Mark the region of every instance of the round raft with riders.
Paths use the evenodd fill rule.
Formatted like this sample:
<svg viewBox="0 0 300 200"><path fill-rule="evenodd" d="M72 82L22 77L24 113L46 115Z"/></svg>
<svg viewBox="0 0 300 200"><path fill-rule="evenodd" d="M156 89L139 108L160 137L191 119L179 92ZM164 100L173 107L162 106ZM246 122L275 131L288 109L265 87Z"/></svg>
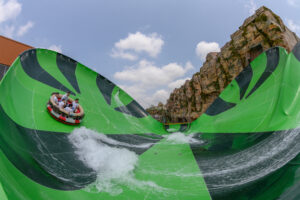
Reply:
<svg viewBox="0 0 300 200"><path fill-rule="evenodd" d="M67 93L63 95L58 93L59 92L52 92L51 96L47 105L47 109L51 116L55 119L61 122L66 124L73 125L80 124L84 116L84 111L82 107L79 103L79 99L77 99L73 100L73 99L69 97L71 92L67 92Z"/></svg>

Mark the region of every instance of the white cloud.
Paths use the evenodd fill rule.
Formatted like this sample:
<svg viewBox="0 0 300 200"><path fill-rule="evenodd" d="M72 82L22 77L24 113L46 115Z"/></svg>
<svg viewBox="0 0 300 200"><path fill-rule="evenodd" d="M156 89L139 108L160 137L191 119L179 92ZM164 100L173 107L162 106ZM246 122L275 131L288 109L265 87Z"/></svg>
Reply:
<svg viewBox="0 0 300 200"><path fill-rule="evenodd" d="M190 70L194 69L193 65L188 61L185 65L181 65L177 63L170 63L166 65L159 67L155 65L155 63L145 60L141 60L136 66L128 67L122 71L114 73L114 78L120 81L126 82L126 85L119 86L126 91L144 107L148 107L151 105L155 105L159 102L165 102L174 87L178 87L182 83L189 78L179 79L183 76Z"/></svg>
<svg viewBox="0 0 300 200"><path fill-rule="evenodd" d="M168 87L173 90L173 89L178 88L183 85L186 81L186 80L190 80L190 79L188 76L187 78L181 79L179 79L168 84Z"/></svg>
<svg viewBox="0 0 300 200"><path fill-rule="evenodd" d="M194 67L190 61L188 61L185 65L185 70L188 71L194 69Z"/></svg>
<svg viewBox="0 0 300 200"><path fill-rule="evenodd" d="M257 5L254 0L248 0L250 1L247 0L246 6L245 4L246 9L248 9L249 14L252 15L254 14L258 7L257 6Z"/></svg>
<svg viewBox="0 0 300 200"><path fill-rule="evenodd" d="M132 60L136 60L137 59L137 55L136 54L142 53L146 53L151 57L155 58L161 51L164 42L161 37L157 33L153 33L148 35L146 35L140 32L135 32L137 33L130 33L127 38L123 39L122 38L119 42L115 43L111 56L115 58L120 58ZM134 52L135 54L132 53Z"/></svg>
<svg viewBox="0 0 300 200"><path fill-rule="evenodd" d="M1 34L7 37L12 38L16 36L20 37L27 33L29 29L33 27L34 23L31 21L29 21L24 25L19 26L16 21L15 19L19 16L22 10L22 4L17 1L19 0L0 0L0 34Z"/></svg>
<svg viewBox="0 0 300 200"><path fill-rule="evenodd" d="M22 9L22 5L16 0L8 0L7 2L4 0L0 0L0 23L2 23L6 21L14 19L20 14Z"/></svg>
<svg viewBox="0 0 300 200"><path fill-rule="evenodd" d="M28 21L27 24L24 25L19 27L19 29L17 33L17 36L20 36L18 37L22 36L27 33L29 29L31 29L34 25L35 24L31 21Z"/></svg>
<svg viewBox="0 0 300 200"><path fill-rule="evenodd" d="M287 19L287 24L288 28L295 32L299 32L300 30L300 25L295 23L293 20L289 19Z"/></svg>
<svg viewBox="0 0 300 200"><path fill-rule="evenodd" d="M113 50L111 56L114 58L120 58L129 60L134 61L132 60L137 60L138 57L136 57L138 56L132 53L127 53L122 50L118 50L118 51L114 49Z"/></svg>
<svg viewBox="0 0 300 200"><path fill-rule="evenodd" d="M170 91L164 90L165 89L160 89L156 91L153 95L154 96L149 96L144 99L146 99L146 103L150 106L151 105L157 105L159 102L166 103L166 101L168 98L170 94Z"/></svg>
<svg viewBox="0 0 300 200"><path fill-rule="evenodd" d="M52 45L48 47L48 49L61 53L62 53L62 46L60 45Z"/></svg>
<svg viewBox="0 0 300 200"><path fill-rule="evenodd" d="M196 54L203 62L206 58L206 55L211 52L219 52L220 50L219 44L215 42L210 42L202 41L198 43L196 47Z"/></svg>
<svg viewBox="0 0 300 200"><path fill-rule="evenodd" d="M146 90L138 85L138 84L134 85L130 85L132 86L124 85L119 85L120 87L121 88L137 101L140 104L145 108L147 108L151 106L152 105L156 105L160 102L165 103L169 96L171 91L170 90L160 89L152 90L150 91Z"/></svg>
<svg viewBox="0 0 300 200"><path fill-rule="evenodd" d="M176 63L170 63L161 67L158 67L154 65L154 63L144 60L143 60L139 62L137 66L130 67L120 72L116 72L113 77L118 80L134 82L139 84L146 88L153 88L157 86L167 85L168 84L178 78L183 76L186 72L192 69L193 69L193 67L189 61L185 66L182 66Z"/></svg>

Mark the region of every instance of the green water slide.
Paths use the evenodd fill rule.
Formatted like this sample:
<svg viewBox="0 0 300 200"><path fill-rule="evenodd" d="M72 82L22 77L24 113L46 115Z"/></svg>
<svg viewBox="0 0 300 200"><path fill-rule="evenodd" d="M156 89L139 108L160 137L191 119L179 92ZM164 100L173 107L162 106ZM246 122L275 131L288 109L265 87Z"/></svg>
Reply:
<svg viewBox="0 0 300 200"><path fill-rule="evenodd" d="M78 62L62 54L44 49L32 49L21 54L12 65L0 84L0 199L17 200L80 199L84 200L115 199L221 199L257 200L264 199L300 199L300 144L300 114L300 44L297 44L290 55L281 47L271 48L259 56L232 81L201 117L189 125L168 127L185 132L182 133L169 133L164 125L154 119L133 99L124 91L109 80ZM86 115L80 125L74 126L64 124L56 120L47 112L46 105L52 92L64 93L71 90L71 98L79 98Z"/></svg>

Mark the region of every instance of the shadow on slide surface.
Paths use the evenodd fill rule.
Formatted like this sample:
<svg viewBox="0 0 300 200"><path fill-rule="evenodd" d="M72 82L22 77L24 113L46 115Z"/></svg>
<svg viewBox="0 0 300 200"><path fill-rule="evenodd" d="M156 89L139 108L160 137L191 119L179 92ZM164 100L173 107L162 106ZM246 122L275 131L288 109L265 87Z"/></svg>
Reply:
<svg viewBox="0 0 300 200"><path fill-rule="evenodd" d="M300 200L300 144L300 92L300 44L297 44L291 53L280 47L271 48L257 57L224 90L203 115L180 132L168 133L165 129L164 125L154 119L133 99L123 90L104 77L65 55L45 49L32 49L24 52L14 62L0 84L0 199L12 200L19 199L128 199L236 199L240 200L283 199ZM71 98L78 98L85 111L85 118L79 126L69 126L55 120L47 113L46 106L50 94L55 91L62 93L71 91Z"/></svg>

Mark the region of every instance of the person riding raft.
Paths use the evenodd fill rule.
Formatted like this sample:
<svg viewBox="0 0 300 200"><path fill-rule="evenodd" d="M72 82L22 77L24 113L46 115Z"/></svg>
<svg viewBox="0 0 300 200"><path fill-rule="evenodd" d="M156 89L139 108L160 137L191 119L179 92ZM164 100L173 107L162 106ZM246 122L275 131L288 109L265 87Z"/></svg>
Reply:
<svg viewBox="0 0 300 200"><path fill-rule="evenodd" d="M67 102L69 98L70 94L69 90L67 93L62 96L61 101L64 100Z"/></svg>

